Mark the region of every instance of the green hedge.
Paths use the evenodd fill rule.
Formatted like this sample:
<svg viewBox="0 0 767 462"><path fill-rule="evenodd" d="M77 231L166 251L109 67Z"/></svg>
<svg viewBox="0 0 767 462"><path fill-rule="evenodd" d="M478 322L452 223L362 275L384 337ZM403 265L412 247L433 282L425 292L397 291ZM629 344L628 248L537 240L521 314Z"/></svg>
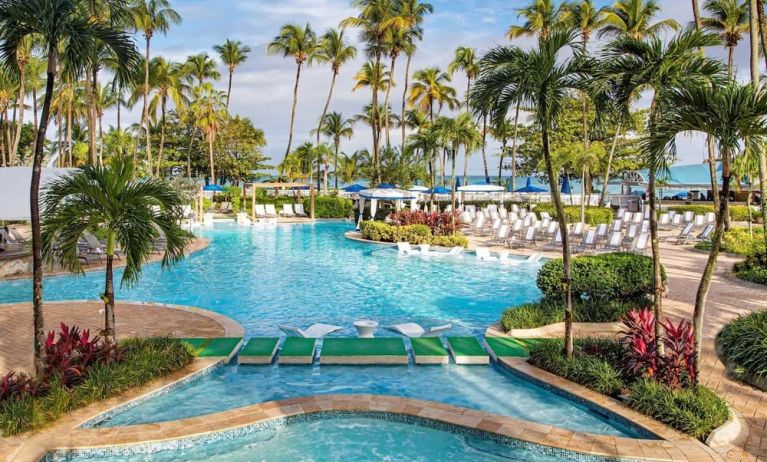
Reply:
<svg viewBox="0 0 767 462"><path fill-rule="evenodd" d="M604 207L596 207L588 206L585 211L585 222L590 225L596 225L606 223L611 223L613 219L613 213L612 209ZM567 223L576 223L581 221L581 206L564 206ZM533 209L539 218L542 212L547 212L553 217L557 217L553 204L539 204Z"/></svg>
<svg viewBox="0 0 767 462"><path fill-rule="evenodd" d="M353 215L353 203L351 199L334 196L317 196L315 199L315 218L346 218ZM304 200L304 208L307 213L310 213L311 200L308 198Z"/></svg>
<svg viewBox="0 0 767 462"><path fill-rule="evenodd" d="M574 299L601 301L623 298L636 298L653 293L653 275L652 258L630 253L608 253L594 256L580 256L572 259L572 291ZM561 300L564 295L561 282L563 271L562 259L554 259L546 262L538 273L537 284L546 299ZM665 281L665 270L663 276Z"/></svg>
<svg viewBox="0 0 767 462"><path fill-rule="evenodd" d="M637 411L650 416L690 436L704 441L713 430L727 422L729 418L729 411L723 399L707 388L700 386L694 388L678 389L672 389L657 382L649 380L640 380L630 386L626 404Z"/></svg>
<svg viewBox="0 0 767 462"><path fill-rule="evenodd" d="M0 431L5 437L33 430L38 430L52 423L64 414L97 401L103 400L140 386L184 367L192 362L194 358L191 348L176 339L164 338L128 339L120 344L127 348L124 361L104 364L91 368L83 382L70 389L62 385L58 378L54 378L48 393L40 398L28 395L23 398L4 401L0 407Z"/></svg>
<svg viewBox="0 0 767 462"><path fill-rule="evenodd" d="M678 213L683 213L691 211L697 215L704 215L710 212L714 212L715 210L713 205L681 205L677 206L670 206L665 210L674 211ZM743 221L747 222L749 218L748 206L744 205L729 205L731 221ZM753 219L755 220L761 216L761 212L753 209L752 214Z"/></svg>
<svg viewBox="0 0 767 462"><path fill-rule="evenodd" d="M767 378L767 311L762 311L739 317L725 326L719 334L717 340L720 346L724 358L736 367L736 373L746 373L753 376Z"/></svg>
<svg viewBox="0 0 767 462"><path fill-rule="evenodd" d="M734 266L733 273L735 276L748 281L759 284L767 285L767 253L763 251L747 257L745 261L736 263Z"/></svg>
<svg viewBox="0 0 767 462"><path fill-rule="evenodd" d="M379 221L363 221L361 224L361 231L363 238L374 241L385 242L408 242L413 245L423 244L427 244L444 247L451 247L455 246L468 247L468 240L462 234L458 233L453 236L432 236L430 228L426 225L393 226Z"/></svg>
<svg viewBox="0 0 767 462"><path fill-rule="evenodd" d="M513 329L526 329L535 328L564 321L564 301L556 300L544 300L537 302L529 303L504 310L501 320L503 326L506 331ZM602 301L575 301L573 309L575 322L600 323L614 322L619 321L624 314L633 309L641 309L652 303L643 296L635 299L631 298Z"/></svg>
<svg viewBox="0 0 767 462"><path fill-rule="evenodd" d="M763 231L762 227L753 226L753 237L749 232L747 228L732 228L725 233L722 243L721 251L745 256L750 256L764 251L765 245ZM711 250L711 241L704 241L696 244L695 248L702 250Z"/></svg>

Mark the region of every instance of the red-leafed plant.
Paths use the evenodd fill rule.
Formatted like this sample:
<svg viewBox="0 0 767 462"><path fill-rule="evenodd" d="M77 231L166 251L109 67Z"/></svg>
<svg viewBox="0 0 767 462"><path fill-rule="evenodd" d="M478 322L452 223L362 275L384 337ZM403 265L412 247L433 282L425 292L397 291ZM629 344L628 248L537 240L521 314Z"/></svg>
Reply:
<svg viewBox="0 0 767 462"><path fill-rule="evenodd" d="M104 363L121 358L123 353L119 347L113 345L97 336L91 338L89 330L80 331L77 327L70 327L61 322L58 338L53 330L48 333L45 343L45 375L49 377L55 374L60 375L63 385L70 387L81 382L89 368L94 365Z"/></svg>
<svg viewBox="0 0 767 462"><path fill-rule="evenodd" d="M388 218L391 224L397 226L403 226L419 224L428 226L431 230L433 236L446 236L453 235L455 230L460 229L461 225L460 214L456 211L454 214L437 212L431 213L420 211L403 210L391 213Z"/></svg>
<svg viewBox="0 0 767 462"><path fill-rule="evenodd" d="M654 328L655 317L652 311L648 309L639 311L635 310L626 314L623 319L624 329L621 333L623 342L626 347L626 360L624 372L631 376L638 377L653 378L672 388L679 388L694 383L696 377L695 362L694 336L691 324L686 320L682 320L676 325L668 319L662 321L664 354L660 355L658 351Z"/></svg>

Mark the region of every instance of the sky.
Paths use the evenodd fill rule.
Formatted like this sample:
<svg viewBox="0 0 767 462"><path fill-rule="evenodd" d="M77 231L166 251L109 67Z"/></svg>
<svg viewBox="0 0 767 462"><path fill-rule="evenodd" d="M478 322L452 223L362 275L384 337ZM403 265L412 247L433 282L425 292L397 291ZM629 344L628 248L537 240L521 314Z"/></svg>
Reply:
<svg viewBox="0 0 767 462"><path fill-rule="evenodd" d="M188 55L204 52L219 60L212 47L226 39L239 40L253 48L248 61L235 71L230 112L252 119L255 125L265 131L268 143L266 153L271 159L270 164L275 165L283 158L287 142L295 69L295 60L267 55L266 46L286 23L310 24L319 35L346 17L357 15L349 0L170 0L183 19L181 24L173 27L165 36L156 36L152 42L152 56L161 55L173 60L184 61ZM425 19L423 41L419 44L411 69L435 66L445 69L451 60L456 46L470 46L476 48L479 54L495 46L511 44L504 36L509 25L521 22L515 10L528 4L530 0L431 0L435 12ZM308 134L316 125L326 99L332 72L328 66L313 66L302 70L293 146L314 139ZM360 51L356 60L342 67L330 109L351 117L370 101L370 91L365 89L352 93L353 77L366 59ZM700 136L692 136L679 141L679 164L701 163L705 156L704 144ZM658 18L673 18L684 25L691 23L692 15L690 0L658 0L663 10ZM349 153L370 146L371 139L369 127L356 124L354 138L343 141L342 150ZM401 103L404 62L398 60L395 80L399 85L392 89L392 106L397 113ZM741 77L748 77L748 43L745 39L737 49L735 62ZM469 159L469 172L476 175L482 173L482 159L478 152ZM452 82L461 98L466 87L466 78L457 71ZM488 148L490 170L498 169L497 147L491 144ZM222 79L216 84L222 91L226 89L226 69L220 65ZM356 30L349 30L349 38L362 51ZM532 39L521 39L513 42L522 47L531 45ZM722 49L710 49L708 55L724 57ZM393 131L392 144L399 145L398 131ZM143 37L138 37L139 46L143 51ZM114 123L111 115L107 115L106 123ZM601 6L609 3L603 0L596 0ZM646 105L648 101L640 101L639 105Z"/></svg>

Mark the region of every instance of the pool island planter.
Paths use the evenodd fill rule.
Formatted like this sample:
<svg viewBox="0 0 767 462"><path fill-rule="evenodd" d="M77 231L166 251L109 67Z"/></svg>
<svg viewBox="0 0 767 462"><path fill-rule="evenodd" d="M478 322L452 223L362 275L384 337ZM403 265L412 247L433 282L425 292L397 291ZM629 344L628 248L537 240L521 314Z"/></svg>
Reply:
<svg viewBox="0 0 767 462"><path fill-rule="evenodd" d="M180 448L186 445L203 443L276 426L302 419L341 416L362 416L413 423L450 431L456 431L507 443L537 447L551 455L573 456L579 460L635 460L716 461L721 460L713 451L696 441L684 437L667 440L633 439L583 433L435 402L381 395L325 395L289 399L258 404L211 415L174 421L117 428L99 428L75 430L71 434L51 434L44 452L53 451L55 457L43 460L61 460L69 454L93 454L102 456L141 453ZM38 460L45 454L38 453L36 458L18 458L19 461Z"/></svg>

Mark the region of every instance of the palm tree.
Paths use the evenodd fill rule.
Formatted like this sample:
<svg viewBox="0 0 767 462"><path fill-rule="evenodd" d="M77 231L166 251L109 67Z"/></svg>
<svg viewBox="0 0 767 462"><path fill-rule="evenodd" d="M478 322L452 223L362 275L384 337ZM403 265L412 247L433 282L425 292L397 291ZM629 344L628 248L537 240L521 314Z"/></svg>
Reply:
<svg viewBox="0 0 767 462"><path fill-rule="evenodd" d="M729 78L733 78L734 54L735 48L748 30L749 26L748 21L748 5L744 2L737 0L707 0L704 5L704 9L711 15L701 20L704 29L710 32L716 33L721 36L728 53L727 69Z"/></svg>
<svg viewBox="0 0 767 462"><path fill-rule="evenodd" d="M42 251L47 263L59 262L63 267L72 272L83 273L83 268L78 256L78 241L86 233L98 229L104 231L106 236L105 252L106 262L105 286L103 296L105 321L103 334L111 343L116 343L115 322L115 304L113 262L118 246L126 262L120 285L128 285L136 283L140 277L142 265L148 261L155 248L155 243L162 235L164 244L163 268L167 268L183 257L188 234L180 227L182 199L174 188L167 182L157 179L135 179L132 161L116 156L109 167L87 166L55 180L49 184L43 198L44 218L42 225Z"/></svg>
<svg viewBox="0 0 767 462"><path fill-rule="evenodd" d="M754 87L759 87L760 83L759 66L758 62L759 54L759 35L754 32L760 29L759 20L763 12L760 6L759 0L749 0L749 7L750 55L750 64L751 82ZM759 158L759 179L761 198L760 202L763 219L762 221L764 234L765 246L767 246L767 200L764 199L767 197L767 150L762 149ZM767 35L764 28L761 31L763 38Z"/></svg>
<svg viewBox="0 0 767 462"><path fill-rule="evenodd" d="M586 203L590 203L591 191L587 186L593 175L599 170L603 160L606 156L606 151L602 142L596 142L587 147L582 145L576 145L579 147L573 153L571 164L573 171L580 172L582 189L581 192L581 222L585 222ZM588 198L584 200L587 194Z"/></svg>
<svg viewBox="0 0 767 462"><path fill-rule="evenodd" d="M221 124L228 116L225 104L226 92L219 91L214 88L212 84L206 82L194 89L194 96L191 111L195 118L197 127L202 130L208 144L211 182L212 184L216 184L213 147L217 133Z"/></svg>
<svg viewBox="0 0 767 462"><path fill-rule="evenodd" d="M530 36L537 35L544 39L547 38L550 32L559 26L563 24L569 12L567 2L563 2L556 6L554 0L533 0L531 4L517 10L517 16L521 18L525 18L525 22L521 25L511 25L506 34L507 38L512 39L518 38L524 36Z"/></svg>
<svg viewBox="0 0 767 462"><path fill-rule="evenodd" d="M337 77L340 73L341 66L356 57L357 49L346 40L343 31L339 31L331 28L320 38L316 52L313 56L313 59L318 62L330 64L332 72L331 82L328 94L324 108L320 118L320 124L316 130L317 136L317 144L319 144L319 136L323 129L322 125L330 105Z"/></svg>
<svg viewBox="0 0 767 462"><path fill-rule="evenodd" d="M571 359L573 352L573 335L572 331L573 313L571 281L571 254L564 208L557 183L558 173L553 168L550 135L555 120L569 91L581 91L589 69L579 58L583 52L582 45L578 40L575 32L562 30L551 30L548 35L539 39L538 47L528 52L514 47L500 47L490 50L483 59L484 69L476 83L473 99L477 101L479 107L493 107L493 121L500 121L504 119L511 105L521 101L532 109L534 120L541 128L542 151L548 177L553 201L562 236L563 252L563 274L562 283L565 296L565 354ZM576 58L565 59L562 55L572 49Z"/></svg>
<svg viewBox="0 0 767 462"><path fill-rule="evenodd" d="M476 51L474 48L460 46L454 51L454 58L447 68L447 72L452 76L456 70L463 70L467 79L467 86L465 95L466 101L466 112L471 111L471 105L470 94L472 81L475 79L479 72L479 66L475 55ZM485 177L489 182L489 176L487 162L484 149L483 150L483 161ZM463 179L465 183L466 178ZM466 176L464 171L464 177Z"/></svg>
<svg viewBox="0 0 767 462"><path fill-rule="evenodd" d="M656 0L620 0L605 11L606 23L599 36L610 35L620 36L627 35L635 39L654 36L669 30L674 31L679 30L680 26L678 22L672 19L666 19L653 23L653 19L661 9Z"/></svg>
<svg viewBox="0 0 767 462"><path fill-rule="evenodd" d="M498 172L498 184L501 184L502 180L503 161L508 149L508 139L512 138L511 161L511 178L510 189L514 191L514 179L516 172L516 141L518 129L518 124L516 123L517 115L514 122L508 119L504 119L493 121L488 128L489 133L497 140L501 142L501 147Z"/></svg>
<svg viewBox="0 0 767 462"><path fill-rule="evenodd" d="M16 70L18 74L18 94L16 98L17 107L16 111L17 115L15 131L8 147L9 157L9 165L14 165L17 154L20 141L24 118L25 100L26 94L26 73L29 62L33 59L33 53L34 45L31 37L27 37L20 42L15 58Z"/></svg>
<svg viewBox="0 0 767 462"><path fill-rule="evenodd" d="M142 121L146 143L146 152L151 174L152 157L148 115L148 99L150 71L150 43L155 33L165 34L174 25L180 24L181 16L171 7L169 0L133 0L132 11L132 26L134 30L143 33L146 45L145 52Z"/></svg>
<svg viewBox="0 0 767 462"><path fill-rule="evenodd" d="M233 41L227 38L223 45L215 45L213 48L220 56L222 63L226 65L229 73L227 92L226 107L228 110L230 100L232 85L232 77L235 69L246 61L251 50L249 46L243 44L239 41Z"/></svg>
<svg viewBox="0 0 767 462"><path fill-rule="evenodd" d="M296 63L296 75L293 93L293 100L290 123L289 136L285 155L290 154L294 129L295 116L297 105L299 84L302 66L317 51L317 37L307 22L305 27L295 24L287 24L282 27L279 33L267 47L268 54L281 54L284 58L293 57Z"/></svg>
<svg viewBox="0 0 767 462"><path fill-rule="evenodd" d="M409 103L410 107L416 107L420 110L428 115L431 122L434 122L434 116L439 114L443 106L447 105L450 110L455 109L459 104L456 98L456 90L447 84L451 81L450 75L442 71L437 67L431 67L426 69L416 71L413 76L414 82L411 88L409 99ZM434 113L434 104L436 103L438 107L437 114Z"/></svg>
<svg viewBox="0 0 767 462"><path fill-rule="evenodd" d="M351 155L342 154L339 160L340 176L343 182L349 184L354 182L358 175L360 156L359 152L356 152ZM338 170L336 171L336 178L339 175Z"/></svg>
<svg viewBox="0 0 767 462"><path fill-rule="evenodd" d="M376 67L373 62L366 62L354 77L355 84L352 89L352 93L363 88L377 89L385 92L391 85L390 73L384 63ZM364 114L371 116L369 120L365 120L374 132L375 139L379 139L383 126L381 122L388 118L389 112L372 111L368 110L374 106L368 105ZM377 170L379 163L374 150L374 158L372 159L373 169L373 176L377 178ZM376 106L382 109L382 106Z"/></svg>
<svg viewBox="0 0 767 462"><path fill-rule="evenodd" d="M39 187L42 161L58 63L59 46L66 50L66 56L69 66L82 67L87 59L87 51L93 42L100 41L115 54L127 70L138 63L138 54L130 37L125 33L107 24L96 21L83 21L80 13L81 1L75 0L7 0L0 5L0 54L6 62L13 62L21 41L33 36L41 42L44 55L47 59L46 84L38 132L35 142L30 191L30 211L32 230L34 345L35 371L41 373L43 366L42 359L44 338L42 304L43 291L42 284L42 264L40 222Z"/></svg>
<svg viewBox="0 0 767 462"><path fill-rule="evenodd" d="M710 85L712 81L722 78L722 66L716 61L710 60L699 54L699 48L719 44L718 38L714 35L687 29L665 43L660 38L653 36L640 39L625 35L608 44L603 50L602 72L615 82L617 104L623 108L621 112L625 114L635 95L644 90L652 91L649 119L650 133L667 110L666 93L683 85ZM656 324L656 338L661 339L660 324L663 310L662 303L663 286L658 233L656 189L658 172L666 168L667 157L658 156L656 151L648 151L646 161L648 169L648 190L654 275L654 305Z"/></svg>
<svg viewBox="0 0 767 462"><path fill-rule="evenodd" d="M403 31L403 51L407 56L402 97L400 119L406 120L406 104L409 86L409 82L411 62L417 48L416 42L422 40L422 29L421 25L426 15L433 12L433 6L428 3L423 3L418 0L400 0L399 16L407 22L407 26ZM401 127L401 147L400 151L404 153L406 138L406 130L407 126L403 124Z"/></svg>
<svg viewBox="0 0 767 462"><path fill-rule="evenodd" d="M322 130L322 134L332 139L334 147L334 153L333 158L334 162L335 182L335 189L338 189L338 163L340 152L340 147L342 138L350 139L353 135L353 119L345 119L341 113L336 112L326 114L320 126ZM325 164L323 189L326 194L328 190L328 177L329 163Z"/></svg>
<svg viewBox="0 0 767 462"><path fill-rule="evenodd" d="M184 71L190 83L194 84L196 79L196 86L200 86L208 79L218 81L221 77L220 73L217 69L217 63L206 53L201 53L188 56L184 64Z"/></svg>
<svg viewBox="0 0 767 462"><path fill-rule="evenodd" d="M675 151L675 139L678 134L692 132L701 132L714 138L720 150L722 169L722 197L711 250L697 290L693 321L696 344L695 354L697 370L701 370L703 336L702 332L706 301L724 234L725 218L729 213L729 197L733 162L742 145L753 150L762 149L767 136L767 120L763 117L767 112L767 91L763 88L729 81L725 86L692 85L668 92L665 110L644 145L644 150L655 153L651 157L659 157Z"/></svg>
<svg viewBox="0 0 767 462"><path fill-rule="evenodd" d="M172 101L177 110L183 110L188 102L187 94L190 88L184 83L184 70L182 64L170 62L162 57L155 57L150 64L150 87L153 94L149 104L149 113L155 122L158 106L161 114L160 123L160 142L157 161L156 175L160 175L164 151L167 107L168 100Z"/></svg>

